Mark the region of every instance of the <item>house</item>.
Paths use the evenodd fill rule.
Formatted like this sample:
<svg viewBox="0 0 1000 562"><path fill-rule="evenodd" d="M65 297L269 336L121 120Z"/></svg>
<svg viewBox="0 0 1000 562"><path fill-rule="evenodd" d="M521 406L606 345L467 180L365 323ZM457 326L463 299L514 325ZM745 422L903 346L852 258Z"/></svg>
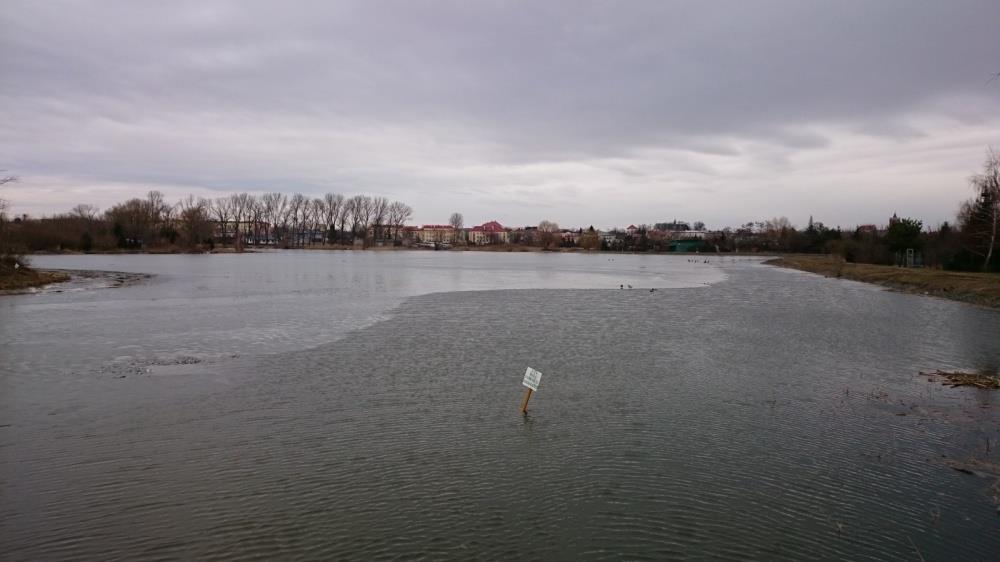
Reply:
<svg viewBox="0 0 1000 562"><path fill-rule="evenodd" d="M579 230L563 229L559 233L564 244L571 245L577 245L579 241L582 234L582 229Z"/></svg>
<svg viewBox="0 0 1000 562"><path fill-rule="evenodd" d="M682 231L674 231L672 238L676 240L698 240L705 239L709 233L703 230L686 230Z"/></svg>
<svg viewBox="0 0 1000 562"><path fill-rule="evenodd" d="M467 239L469 244L476 245L505 244L509 242L510 238L510 229L505 227L498 222L494 220L472 228L467 231Z"/></svg>
<svg viewBox="0 0 1000 562"><path fill-rule="evenodd" d="M680 232L692 230L690 224L685 222L680 222L675 220L669 223L658 223L654 226L656 230L660 230L674 232Z"/></svg>
<svg viewBox="0 0 1000 562"><path fill-rule="evenodd" d="M456 232L454 227L450 225L432 225L424 225L419 229L415 231L416 238L419 242L426 243L454 243L456 238Z"/></svg>
<svg viewBox="0 0 1000 562"><path fill-rule="evenodd" d="M618 240L618 232L613 230L609 231L598 231L598 234L602 242L609 244L614 242Z"/></svg>

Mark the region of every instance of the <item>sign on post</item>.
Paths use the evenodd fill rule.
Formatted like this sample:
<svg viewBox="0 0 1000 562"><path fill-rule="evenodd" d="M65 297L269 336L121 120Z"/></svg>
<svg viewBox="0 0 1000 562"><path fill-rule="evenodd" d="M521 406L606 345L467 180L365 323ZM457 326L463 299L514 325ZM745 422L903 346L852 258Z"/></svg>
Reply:
<svg viewBox="0 0 1000 562"><path fill-rule="evenodd" d="M527 406L531 396L534 391L537 391L542 373L529 367L526 370L522 384L528 388L521 406L521 412L525 415L527 412Z"/></svg>
<svg viewBox="0 0 1000 562"><path fill-rule="evenodd" d="M537 391L540 380L542 373L530 367L529 366L526 370L522 384L532 390Z"/></svg>

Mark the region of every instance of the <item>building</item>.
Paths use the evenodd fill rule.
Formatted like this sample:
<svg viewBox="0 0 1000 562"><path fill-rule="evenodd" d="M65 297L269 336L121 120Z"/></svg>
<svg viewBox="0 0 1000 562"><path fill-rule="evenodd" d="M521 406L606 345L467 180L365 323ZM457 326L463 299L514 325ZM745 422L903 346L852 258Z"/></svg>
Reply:
<svg viewBox="0 0 1000 562"><path fill-rule="evenodd" d="M683 231L674 231L671 238L677 240L697 240L704 239L708 236L709 232L702 230L685 230Z"/></svg>
<svg viewBox="0 0 1000 562"><path fill-rule="evenodd" d="M696 252L705 250L707 247L703 239L684 239L682 240L674 240L669 243L668 247L668 251L673 252Z"/></svg>
<svg viewBox="0 0 1000 562"><path fill-rule="evenodd" d="M656 223L655 228L656 230L660 230L674 232L682 232L692 230L691 226L686 222L681 222L674 220L673 222L667 223Z"/></svg>
<svg viewBox="0 0 1000 562"><path fill-rule="evenodd" d="M561 239L564 244L572 245L576 245L579 243L582 233L582 229L578 230L566 229L562 229L560 232Z"/></svg>
<svg viewBox="0 0 1000 562"><path fill-rule="evenodd" d="M476 245L505 244L509 242L510 238L510 229L503 226L498 221L490 221L481 225L473 227L467 231L467 239L469 244Z"/></svg>
<svg viewBox="0 0 1000 562"><path fill-rule="evenodd" d="M414 231L416 241L423 243L446 243L451 244L455 242L456 238L456 232L454 227L450 225L425 225Z"/></svg>

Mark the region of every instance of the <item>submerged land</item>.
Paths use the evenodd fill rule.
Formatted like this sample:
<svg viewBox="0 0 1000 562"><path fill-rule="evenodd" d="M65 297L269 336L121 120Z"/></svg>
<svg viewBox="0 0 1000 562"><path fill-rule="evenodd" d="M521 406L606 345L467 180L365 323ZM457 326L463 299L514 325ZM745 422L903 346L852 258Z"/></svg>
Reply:
<svg viewBox="0 0 1000 562"><path fill-rule="evenodd" d="M838 256L812 255L779 256L766 262L772 265L805 271L830 277L841 278L881 285L897 291L940 297L982 306L1000 309L1000 275L989 273L961 272L924 268L907 268L868 264L848 263Z"/></svg>
<svg viewBox="0 0 1000 562"><path fill-rule="evenodd" d="M20 291L41 286L68 281L71 277L68 273L56 271L37 270L32 268L22 267L14 271L0 276L0 292L9 292Z"/></svg>

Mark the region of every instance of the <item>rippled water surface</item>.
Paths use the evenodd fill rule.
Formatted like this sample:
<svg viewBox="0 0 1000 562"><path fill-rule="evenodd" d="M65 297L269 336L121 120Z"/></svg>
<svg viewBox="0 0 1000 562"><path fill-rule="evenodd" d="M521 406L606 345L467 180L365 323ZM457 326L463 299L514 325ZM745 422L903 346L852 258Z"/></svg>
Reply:
<svg viewBox="0 0 1000 562"><path fill-rule="evenodd" d="M658 559L670 558L791 559L995 559L1000 548L999 486L989 472L970 475L950 469L950 460L1000 461L1000 407L996 393L944 387L917 373L936 369L995 369L1000 363L1000 312L764 266L754 260L671 256L499 254L442 252L287 252L238 255L190 256L55 256L34 258L39 267L152 274L147 280L115 289L85 282L41 293L0 298L0 558L14 560L63 558L327 558ZM520 380L528 364L545 373L526 418L519 415Z"/></svg>

